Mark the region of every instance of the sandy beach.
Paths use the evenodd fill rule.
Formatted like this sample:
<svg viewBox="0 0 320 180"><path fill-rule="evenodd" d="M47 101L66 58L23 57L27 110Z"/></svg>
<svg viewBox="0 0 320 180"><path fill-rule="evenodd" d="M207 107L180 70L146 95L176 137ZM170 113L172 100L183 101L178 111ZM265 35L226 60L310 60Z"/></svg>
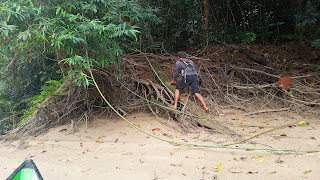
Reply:
<svg viewBox="0 0 320 180"><path fill-rule="evenodd" d="M282 179L299 180L304 179L315 180L320 178L320 153L294 152L259 150L245 150L202 147L192 147L175 145L147 136L134 128L120 118L107 118L101 117L89 122L87 128L85 123L79 125L76 133L71 133L70 125L65 125L50 129L46 134L23 141L16 141L10 144L2 143L0 149L0 179L5 179L26 159L33 159L44 179L53 180L119 179L135 179L139 180L164 179L204 180L209 179L244 179L248 180L261 179ZM304 117L288 112L269 113L247 116L241 115L241 111L225 110L223 116L215 117L218 121L229 123L229 127L235 131L244 139L248 138L271 129L275 126L279 126L302 121L309 122L307 126L291 125L275 130L252 139L241 144L231 146L233 147L281 149L310 150L320 150L320 123L319 116ZM146 113L134 113L125 117L143 130L158 137L172 141L205 145L218 145L231 143L240 139L235 136L211 132L201 128L195 128L188 132L183 131L176 121ZM253 125L257 127L249 127L240 125Z"/></svg>

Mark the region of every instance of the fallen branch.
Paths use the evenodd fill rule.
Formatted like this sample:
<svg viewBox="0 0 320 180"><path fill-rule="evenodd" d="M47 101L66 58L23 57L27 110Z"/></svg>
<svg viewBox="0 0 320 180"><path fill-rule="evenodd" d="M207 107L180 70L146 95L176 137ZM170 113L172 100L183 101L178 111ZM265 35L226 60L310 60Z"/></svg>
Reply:
<svg viewBox="0 0 320 180"><path fill-rule="evenodd" d="M246 116L256 114L265 113L270 112L274 112L287 111L291 109L289 108L284 108L280 109L276 109L262 110L257 111L243 114L242 115Z"/></svg>

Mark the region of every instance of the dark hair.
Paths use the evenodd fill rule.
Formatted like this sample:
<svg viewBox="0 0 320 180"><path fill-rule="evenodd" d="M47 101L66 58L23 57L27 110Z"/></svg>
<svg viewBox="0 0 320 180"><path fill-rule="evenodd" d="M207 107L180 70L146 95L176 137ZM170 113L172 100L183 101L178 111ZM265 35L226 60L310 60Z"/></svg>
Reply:
<svg viewBox="0 0 320 180"><path fill-rule="evenodd" d="M181 51L180 51L176 54L181 58L186 58L186 56L185 52Z"/></svg>

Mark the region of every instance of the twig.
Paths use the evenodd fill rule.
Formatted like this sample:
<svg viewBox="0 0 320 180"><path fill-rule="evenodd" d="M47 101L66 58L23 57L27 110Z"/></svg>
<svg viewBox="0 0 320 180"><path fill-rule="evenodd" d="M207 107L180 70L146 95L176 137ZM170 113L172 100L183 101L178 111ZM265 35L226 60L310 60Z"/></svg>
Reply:
<svg viewBox="0 0 320 180"><path fill-rule="evenodd" d="M9 68L15 61L15 55L7 66L5 70L5 72L7 72Z"/></svg>

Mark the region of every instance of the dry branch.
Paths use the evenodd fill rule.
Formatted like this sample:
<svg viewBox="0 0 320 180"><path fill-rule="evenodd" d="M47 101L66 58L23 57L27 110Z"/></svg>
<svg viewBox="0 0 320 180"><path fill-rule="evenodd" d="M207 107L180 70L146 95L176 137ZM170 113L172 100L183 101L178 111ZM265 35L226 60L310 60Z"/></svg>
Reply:
<svg viewBox="0 0 320 180"><path fill-rule="evenodd" d="M283 108L279 109L275 109L261 110L253 112L242 114L246 116L256 114L265 113L270 112L274 112L287 111L291 109L289 108Z"/></svg>
<svg viewBox="0 0 320 180"><path fill-rule="evenodd" d="M291 63L281 67L278 62L271 59L285 59L276 54L268 56L268 67L255 64L245 59L239 59L234 56L240 53L227 51L228 47L209 47L202 53L203 57L191 56L198 53L189 52L191 59L198 60L198 66L201 93L209 103L210 114L218 114L223 111L223 107L234 107L249 112L244 115L288 110L302 112L318 108L320 104L320 81L319 72L306 68L301 68L301 63ZM133 111L151 111L156 115L160 113L167 114L166 110L160 109L124 89L115 79L114 74L123 74L124 78L120 81L137 94L149 100L153 99L159 103L166 105L173 104L173 95L157 77L146 60L145 55L139 52L136 54L123 56L122 61L119 65L114 65L104 68L94 68L93 72L97 82L108 100L124 115ZM94 87L84 90L80 87L74 86L70 80L63 85L68 91L52 97L40 106L36 114L22 126L13 131L9 135L36 135L53 126L64 123L89 121L94 113L107 116L115 115L102 99ZM233 134L234 132L217 121L211 121L175 114L176 118L186 130L192 126L203 126L221 133ZM157 71L161 72L164 77L171 77L176 57L147 53L146 55L153 65L157 66ZM183 103L178 106L187 113L207 116L197 104L199 102L191 100L182 94L181 98ZM291 89L295 98L293 98L284 93L282 89L276 86L278 79L284 75L291 76L294 80ZM260 52L252 55L262 57ZM184 94L189 93L186 88Z"/></svg>

